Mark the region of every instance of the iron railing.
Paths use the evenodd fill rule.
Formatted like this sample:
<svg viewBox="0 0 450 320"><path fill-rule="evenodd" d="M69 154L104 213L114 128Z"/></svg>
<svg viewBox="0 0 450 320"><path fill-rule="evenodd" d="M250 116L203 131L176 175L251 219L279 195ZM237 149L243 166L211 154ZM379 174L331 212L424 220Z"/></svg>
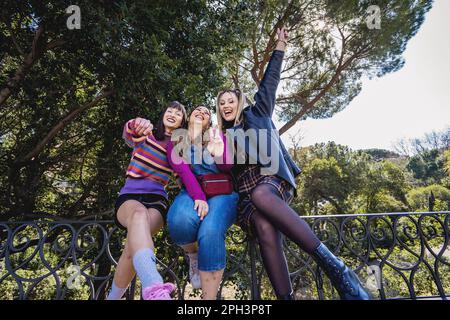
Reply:
<svg viewBox="0 0 450 320"><path fill-rule="evenodd" d="M450 259L449 228L450 212L426 212L422 213L397 213L308 216L303 217L322 241L354 270L375 299L413 299L430 298L447 299L450 295ZM114 268L120 255L126 234L115 226L112 221L95 218L68 221L41 215L36 215L15 222L13 218L0 223L0 299L104 299L111 284ZM227 265L219 294L219 299L274 299L270 284L263 269L255 240L247 238L239 228L232 226L227 239ZM337 295L327 279L311 258L285 238L285 253L288 261L295 293L297 299L338 299ZM160 270L165 280L177 283L176 299L198 298L198 292L190 290L188 283L187 263L181 250L172 244L168 235L164 231L157 236L156 245ZM139 298L139 284L134 278L126 295L127 299Z"/></svg>

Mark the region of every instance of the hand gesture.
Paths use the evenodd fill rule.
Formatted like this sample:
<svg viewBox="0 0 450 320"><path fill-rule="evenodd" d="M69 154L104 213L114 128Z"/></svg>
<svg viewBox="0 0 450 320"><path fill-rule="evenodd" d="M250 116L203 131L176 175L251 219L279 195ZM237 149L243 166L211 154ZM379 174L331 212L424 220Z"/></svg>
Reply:
<svg viewBox="0 0 450 320"><path fill-rule="evenodd" d="M207 214L209 210L209 207L207 202L203 200L195 200L194 205L194 210L197 210L198 214L198 215L200 218L202 221Z"/></svg>
<svg viewBox="0 0 450 320"><path fill-rule="evenodd" d="M207 149L213 157L219 157L223 155L224 149L224 143L222 139L222 135L220 130L218 127L214 127L209 129L209 141L207 147Z"/></svg>
<svg viewBox="0 0 450 320"><path fill-rule="evenodd" d="M277 30L277 43L276 50L279 50L284 51L287 45L287 43L289 36L288 32L284 26L278 29Z"/></svg>
<svg viewBox="0 0 450 320"><path fill-rule="evenodd" d="M135 133L139 136L145 136L151 133L153 129L153 124L148 120L143 118L139 118L139 117L135 119L134 123L134 127Z"/></svg>

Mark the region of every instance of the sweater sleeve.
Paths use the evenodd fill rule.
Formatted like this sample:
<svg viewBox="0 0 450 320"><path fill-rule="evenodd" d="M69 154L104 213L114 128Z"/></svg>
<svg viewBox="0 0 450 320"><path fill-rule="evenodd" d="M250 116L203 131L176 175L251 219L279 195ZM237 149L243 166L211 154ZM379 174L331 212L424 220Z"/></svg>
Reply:
<svg viewBox="0 0 450 320"><path fill-rule="evenodd" d="M173 144L170 140L166 147L167 153L167 157L168 161L174 172L178 174L186 189L191 198L195 200L201 200L206 201L206 197L202 189L195 176L191 170L189 164L183 159L178 155L173 152Z"/></svg>
<svg viewBox="0 0 450 320"><path fill-rule="evenodd" d="M123 137L127 145L133 148L135 147L144 141L145 141L146 137L147 136L141 136L137 135L134 129L134 121L136 120L132 119L134 120L129 120L124 126L123 133Z"/></svg>

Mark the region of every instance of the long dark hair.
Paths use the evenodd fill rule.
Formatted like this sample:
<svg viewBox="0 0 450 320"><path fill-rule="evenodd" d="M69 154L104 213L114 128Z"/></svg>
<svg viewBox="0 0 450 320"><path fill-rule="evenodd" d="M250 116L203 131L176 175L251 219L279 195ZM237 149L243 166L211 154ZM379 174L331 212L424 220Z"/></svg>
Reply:
<svg viewBox="0 0 450 320"><path fill-rule="evenodd" d="M155 138L159 141L161 141L165 139L165 129L163 120L165 112L166 112L168 108L172 108L180 111L183 113L183 117L180 128L187 128L187 114L185 106L180 103L180 102L176 101L172 101L168 106L161 114L157 123L153 134Z"/></svg>

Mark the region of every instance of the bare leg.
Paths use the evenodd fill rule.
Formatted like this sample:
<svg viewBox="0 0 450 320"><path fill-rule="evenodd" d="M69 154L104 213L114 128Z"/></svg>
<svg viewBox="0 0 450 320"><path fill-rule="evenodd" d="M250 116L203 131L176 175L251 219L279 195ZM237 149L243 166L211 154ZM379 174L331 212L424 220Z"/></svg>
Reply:
<svg viewBox="0 0 450 320"><path fill-rule="evenodd" d="M145 209L145 230L136 229L147 234L149 229L152 236L160 230L163 225L163 220L160 213L154 209L146 209L143 205L138 202L133 200L129 200L122 205L119 210L118 215L119 222L127 228L129 221L137 218L141 219ZM135 271L133 267L132 260L133 255L131 252L129 243L130 233L128 228L128 236L126 244L118 263L113 280L117 287L122 288L127 288L135 275ZM134 249L134 253L141 248L149 247L153 249L154 245L151 236L146 236L138 233L136 236L131 238L138 247ZM139 242L141 238L145 241L147 246L140 247ZM136 214L137 210L141 213Z"/></svg>
<svg viewBox="0 0 450 320"><path fill-rule="evenodd" d="M224 271L224 269L221 270L209 272L200 271L200 275L202 286L202 299L205 300L215 300L217 299L217 295L220 284Z"/></svg>
<svg viewBox="0 0 450 320"><path fill-rule="evenodd" d="M133 267L132 262L131 256L128 249L128 245L126 242L125 247L119 260L116 269L114 277L114 282L118 288L127 288L130 283L135 275L135 271Z"/></svg>
<svg viewBox="0 0 450 320"><path fill-rule="evenodd" d="M197 243L190 243L192 244L182 245L180 246L185 252L189 254L190 253L194 253L198 252L198 248Z"/></svg>
<svg viewBox="0 0 450 320"><path fill-rule="evenodd" d="M134 200L128 200L119 208L117 216L120 223L127 228L127 242L130 256L134 256L137 251L143 248L155 249L151 235L160 230L163 225L163 219L159 211L152 209L148 209L139 202Z"/></svg>

